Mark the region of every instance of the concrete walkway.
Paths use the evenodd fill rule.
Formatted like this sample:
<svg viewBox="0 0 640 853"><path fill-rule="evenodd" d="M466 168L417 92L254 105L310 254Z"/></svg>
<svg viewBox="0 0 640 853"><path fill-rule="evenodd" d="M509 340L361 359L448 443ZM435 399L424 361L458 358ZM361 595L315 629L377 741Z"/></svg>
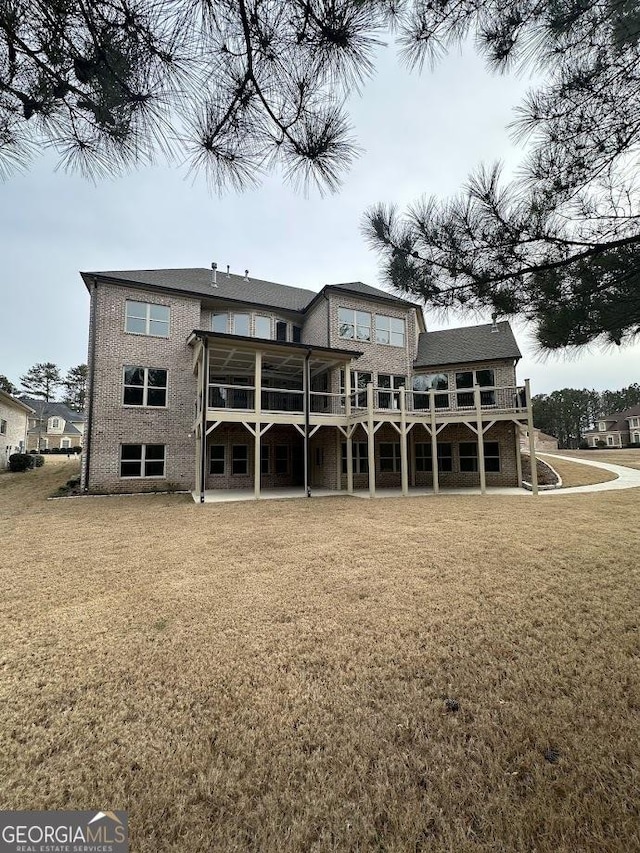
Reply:
<svg viewBox="0 0 640 853"><path fill-rule="evenodd" d="M614 490L640 487L640 470L634 469L619 465L592 460L588 460L575 457L564 456L557 454L548 454L538 453L537 455L544 460L548 460L553 467L553 460L557 459L603 469L617 475L617 479L600 483L539 492L540 495L562 495Z"/></svg>

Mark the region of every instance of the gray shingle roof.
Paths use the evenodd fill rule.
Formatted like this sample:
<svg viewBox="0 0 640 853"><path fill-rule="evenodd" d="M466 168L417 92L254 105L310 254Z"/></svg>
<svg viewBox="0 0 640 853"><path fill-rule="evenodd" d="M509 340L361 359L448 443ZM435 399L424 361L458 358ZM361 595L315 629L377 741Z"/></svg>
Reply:
<svg viewBox="0 0 640 853"><path fill-rule="evenodd" d="M59 417L70 423L84 422L85 417L84 413L71 410L67 405L61 402L50 401L46 402L40 399L25 396L20 399L35 411L37 417L41 417L41 405L42 407L42 417L46 419L50 417Z"/></svg>
<svg viewBox="0 0 640 853"><path fill-rule="evenodd" d="M212 271L205 268L83 272L82 276L88 287L93 276L115 281L136 283L151 287L157 287L196 295L235 301L302 313L319 294L307 289L289 286L250 277L246 280L243 276L218 270L216 277L216 288L212 284ZM324 285L361 295L407 304L414 304L361 282Z"/></svg>
<svg viewBox="0 0 640 853"><path fill-rule="evenodd" d="M373 287L362 282L358 281L356 282L351 282L326 285L327 287L340 289L362 295L401 303L405 305L412 305L416 304L402 298Z"/></svg>
<svg viewBox="0 0 640 853"><path fill-rule="evenodd" d="M521 354L509 323L504 321L496 323L498 331L492 331L492 324L488 324L430 332L424 332L419 335L417 356L414 363L416 367L440 366L449 364L520 358Z"/></svg>
<svg viewBox="0 0 640 853"><path fill-rule="evenodd" d="M628 419L634 417L640 417L640 404L619 412L615 412L603 417L595 419L598 421L606 421L609 425L606 431L614 431L625 432L629 431L629 426ZM598 430L587 430L585 434L589 433L593 434L598 432Z"/></svg>
<svg viewBox="0 0 640 853"><path fill-rule="evenodd" d="M247 281L243 276L218 270L216 277L216 287L212 286L212 270L204 268L112 271L89 273L82 273L85 283L93 276L125 282L139 283L144 285L174 290L196 295L262 305L301 313L317 294L313 291L301 288L287 286L250 277Z"/></svg>

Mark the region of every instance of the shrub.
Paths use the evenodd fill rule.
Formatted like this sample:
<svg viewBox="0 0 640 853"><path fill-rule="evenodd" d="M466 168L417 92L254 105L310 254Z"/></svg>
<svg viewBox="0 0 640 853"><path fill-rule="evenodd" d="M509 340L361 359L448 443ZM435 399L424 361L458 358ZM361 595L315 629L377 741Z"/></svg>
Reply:
<svg viewBox="0 0 640 853"><path fill-rule="evenodd" d="M9 456L9 467L11 472L22 472L34 467L36 457L26 453L16 453Z"/></svg>
<svg viewBox="0 0 640 853"><path fill-rule="evenodd" d="M38 454L32 457L31 457L36 468L42 467L44 464L44 458L43 456Z"/></svg>

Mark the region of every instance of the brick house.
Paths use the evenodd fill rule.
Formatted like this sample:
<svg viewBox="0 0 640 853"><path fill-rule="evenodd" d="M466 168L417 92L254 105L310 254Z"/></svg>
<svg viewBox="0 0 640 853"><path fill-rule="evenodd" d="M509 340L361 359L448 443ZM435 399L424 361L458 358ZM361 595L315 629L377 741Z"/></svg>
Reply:
<svg viewBox="0 0 640 853"><path fill-rule="evenodd" d="M16 398L0 389L0 469L6 468L10 456L15 453L24 452L27 446L28 419L33 413L33 409L24 401Z"/></svg>
<svg viewBox="0 0 640 853"><path fill-rule="evenodd" d="M88 491L127 492L167 487L192 490L198 502L215 489L251 489L257 498L265 488L298 487L304 491L368 489L373 497L377 488L394 487L406 494L410 487L470 486L519 485L522 478L518 436L521 424L532 426L529 390L516 385L515 368L521 355L508 322L428 333L419 305L358 282L328 285L318 292L205 269L179 269L81 273L91 296L88 401L82 483Z"/></svg>
<svg viewBox="0 0 640 853"><path fill-rule="evenodd" d="M590 447L598 447L619 448L634 445L640 445L640 404L622 411L613 413L597 420L595 429L584 432L584 438Z"/></svg>
<svg viewBox="0 0 640 853"><path fill-rule="evenodd" d="M29 419L29 425L27 443L27 450L37 450L68 449L82 447L83 440L85 413L71 410L67 405L61 402L49 401L23 396L22 400L31 407L33 412Z"/></svg>

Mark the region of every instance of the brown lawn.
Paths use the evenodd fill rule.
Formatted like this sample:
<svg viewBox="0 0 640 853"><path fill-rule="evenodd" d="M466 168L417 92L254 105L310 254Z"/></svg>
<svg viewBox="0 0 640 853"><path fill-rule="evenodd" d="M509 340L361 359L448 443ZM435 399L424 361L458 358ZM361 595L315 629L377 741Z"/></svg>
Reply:
<svg viewBox="0 0 640 853"><path fill-rule="evenodd" d="M617 479L617 475L604 469L602 469L577 463L568 462L553 456L552 454L540 454L543 461L549 462L558 473L562 479L562 488L595 484Z"/></svg>
<svg viewBox="0 0 640 853"><path fill-rule="evenodd" d="M346 497L197 506L183 495L46 501L42 497L70 476L76 463L47 464L40 471L0 476L0 638L0 809L128 809L133 853L204 851L318 851L430 851L627 853L640 850L638 727L638 611L640 490L561 497L450 496L369 501Z"/></svg>
<svg viewBox="0 0 640 853"><path fill-rule="evenodd" d="M640 469L640 450L620 449L616 450L560 450L556 452L561 455L573 456L587 460L592 460L605 462L620 465L631 468ZM555 450L550 453L554 454Z"/></svg>

